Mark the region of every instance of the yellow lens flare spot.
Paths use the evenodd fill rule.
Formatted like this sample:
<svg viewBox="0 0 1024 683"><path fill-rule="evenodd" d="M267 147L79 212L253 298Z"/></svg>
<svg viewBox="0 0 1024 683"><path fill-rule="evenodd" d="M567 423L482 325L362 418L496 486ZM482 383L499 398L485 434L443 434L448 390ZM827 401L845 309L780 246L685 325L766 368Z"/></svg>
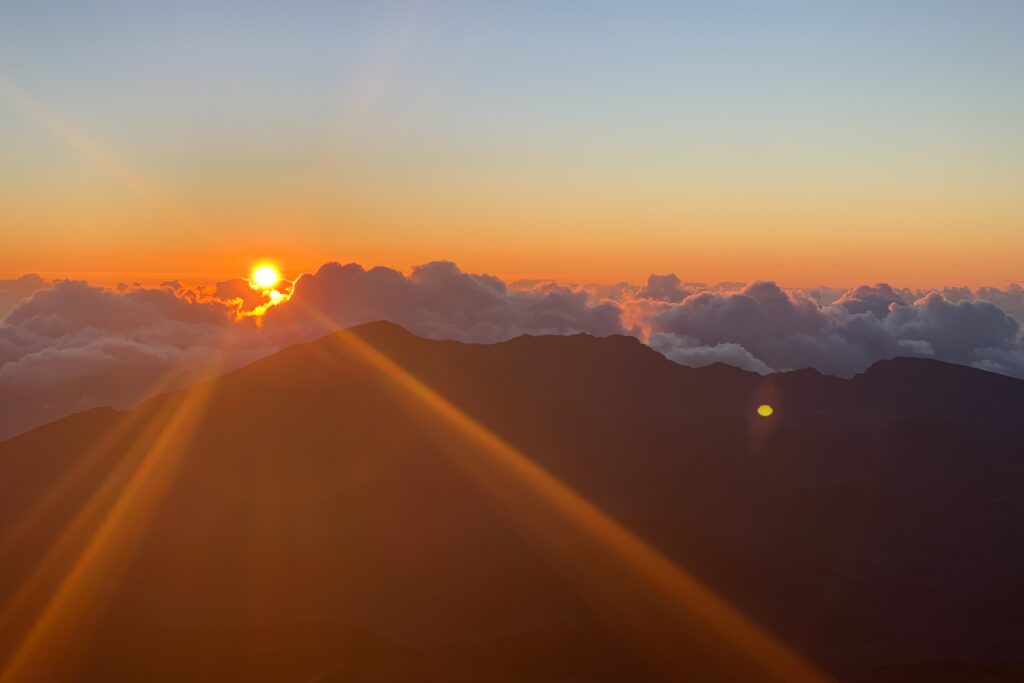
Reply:
<svg viewBox="0 0 1024 683"><path fill-rule="evenodd" d="M264 290L273 288L280 280L280 274L275 266L268 264L262 264L253 269L250 280L254 288Z"/></svg>
<svg viewBox="0 0 1024 683"><path fill-rule="evenodd" d="M769 404L762 404L757 407L756 411L759 416L763 417L767 417L771 416L774 412L774 408Z"/></svg>

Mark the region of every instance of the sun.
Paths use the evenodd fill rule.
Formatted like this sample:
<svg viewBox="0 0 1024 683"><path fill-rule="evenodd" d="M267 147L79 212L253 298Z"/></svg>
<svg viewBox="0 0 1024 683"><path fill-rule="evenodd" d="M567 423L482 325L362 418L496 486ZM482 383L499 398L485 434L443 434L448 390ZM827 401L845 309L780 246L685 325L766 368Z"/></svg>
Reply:
<svg viewBox="0 0 1024 683"><path fill-rule="evenodd" d="M767 417L771 416L774 412L774 408L769 404L762 404L757 407L756 411L759 416L763 417Z"/></svg>
<svg viewBox="0 0 1024 683"><path fill-rule="evenodd" d="M276 267L270 264L261 264L253 269L250 279L251 283L258 289L265 290L273 288L280 281L280 274Z"/></svg>

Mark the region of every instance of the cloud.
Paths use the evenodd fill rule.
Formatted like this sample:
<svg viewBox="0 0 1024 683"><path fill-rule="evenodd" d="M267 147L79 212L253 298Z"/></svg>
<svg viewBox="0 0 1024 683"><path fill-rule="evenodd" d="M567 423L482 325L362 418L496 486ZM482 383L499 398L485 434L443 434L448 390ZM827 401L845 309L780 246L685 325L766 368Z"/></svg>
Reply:
<svg viewBox="0 0 1024 683"><path fill-rule="evenodd" d="M681 301L691 294L690 290L683 289L680 279L674 273L665 275L650 275L646 285L636 293L636 297L646 299L675 303Z"/></svg>
<svg viewBox="0 0 1024 683"><path fill-rule="evenodd" d="M216 299L235 303L239 310L250 311L267 303L269 299L265 291L254 290L246 278L234 278L216 283L211 296Z"/></svg>
<svg viewBox="0 0 1024 683"><path fill-rule="evenodd" d="M462 272L454 263L439 261L414 267L408 274L390 268L331 263L280 286L287 297L272 304L266 294L253 290L244 277L221 281L208 288L186 288L173 279L151 289L137 284L107 289L79 281L48 282L36 275L0 282L0 304L11 307L0 325L0 438L94 405L130 406L159 388L169 389L251 361L293 342L311 339L338 328L381 319L395 322L423 337L492 343L524 334L634 334L672 360L691 367L721 362L759 373L806 367L847 377L879 360L900 355L926 356L1024 378L1024 345L1017 316L1024 313L1024 290L1016 284L1005 289L952 287L938 292L919 292L876 283L843 290L821 287L807 291L786 289L772 282L705 284L684 281L674 274L652 275L645 284L575 285L539 280L506 283L495 276ZM261 319L246 314L269 305Z"/></svg>
<svg viewBox="0 0 1024 683"><path fill-rule="evenodd" d="M1007 313L1012 316L1019 322L1024 324L1024 287L1014 282L1005 291L992 287L983 287L977 290L973 296L976 300L988 301L998 306Z"/></svg>
<svg viewBox="0 0 1024 683"><path fill-rule="evenodd" d="M357 264L326 263L314 274L303 275L296 281L289 302L270 309L265 316L264 329L279 339L303 339L321 334L327 330L383 319L398 323L420 336L476 342L497 342L523 334L568 334L580 332L605 335L623 332L620 305L610 301L596 301L586 290L547 282L532 283L529 288L513 289L492 275L463 273L453 262L434 262L415 267L408 276L396 270L380 267L366 270Z"/></svg>
<svg viewBox="0 0 1024 683"><path fill-rule="evenodd" d="M37 291L46 287L50 284L43 278L36 274L27 274L14 279L0 279L0 322L20 302Z"/></svg>
<svg viewBox="0 0 1024 683"><path fill-rule="evenodd" d="M717 363L723 363L761 374L768 374L773 370L740 345L735 343L719 343L711 345L704 345L692 337L662 332L651 334L648 344L674 362L691 367L701 367Z"/></svg>
<svg viewBox="0 0 1024 683"><path fill-rule="evenodd" d="M108 290L79 281L62 281L37 292L14 308L0 326L0 436L8 436L43 422L99 404L125 408L150 394L157 385L167 390L199 380L216 370L233 367L273 350L256 336L256 325L250 320L236 321L234 308L222 301L197 299L167 288Z"/></svg>
<svg viewBox="0 0 1024 683"><path fill-rule="evenodd" d="M969 362L977 350L984 349L999 349L1008 350L1017 347L1020 324L996 305L987 301L969 301L949 302L940 293L933 292L915 302L912 306L893 308L885 320L887 326L898 338L926 341L932 346L938 357L959 362Z"/></svg>
<svg viewBox="0 0 1024 683"><path fill-rule="evenodd" d="M739 346L718 351L734 358L733 364L755 370L752 359L775 370L808 367L845 377L860 372L878 360L904 355L920 355L1024 377L1024 353L1019 322L996 304L961 291L959 300L953 301L934 291L914 299L912 292L882 284L854 287L827 304L800 290L786 290L771 282L756 282L735 293L707 292L694 293L676 304L651 307L648 302L637 301L626 305L625 320L633 322L633 331L677 361L689 364L691 358L701 363L707 352L693 353L693 349L715 348L726 343ZM683 339L685 343L668 343L665 339Z"/></svg>
<svg viewBox="0 0 1024 683"><path fill-rule="evenodd" d="M701 345L738 344L771 368L792 368L797 357L818 359L821 354L816 347L829 322L818 304L805 295L795 292L786 292L771 282L756 282L735 293L722 293L707 291L691 295L678 304L662 308L652 314L648 324L650 333L665 332L694 339Z"/></svg>
<svg viewBox="0 0 1024 683"><path fill-rule="evenodd" d="M253 291L243 277L219 282L210 291L185 289L173 280L153 288L121 286L110 290L79 281L61 281L19 302L0 326L0 439L72 412L97 405L130 406L159 388L164 390L194 382L218 370L227 370L268 354L289 343L313 338L338 328L381 319L395 321L422 336L482 342L500 341L522 334L563 334L583 331L603 335L623 332L618 304L596 300L587 290L544 281L514 290L494 276L464 273L451 263L437 262L415 267L409 275L387 268L364 269L356 264L328 264L294 282L290 299L269 308L262 321L241 314L268 303L267 295Z"/></svg>
<svg viewBox="0 0 1024 683"><path fill-rule="evenodd" d="M907 306L906 300L888 284L877 284L873 286L861 285L841 294L834 300L835 304L841 306L849 312L855 314L871 313L880 319L886 316L892 307Z"/></svg>

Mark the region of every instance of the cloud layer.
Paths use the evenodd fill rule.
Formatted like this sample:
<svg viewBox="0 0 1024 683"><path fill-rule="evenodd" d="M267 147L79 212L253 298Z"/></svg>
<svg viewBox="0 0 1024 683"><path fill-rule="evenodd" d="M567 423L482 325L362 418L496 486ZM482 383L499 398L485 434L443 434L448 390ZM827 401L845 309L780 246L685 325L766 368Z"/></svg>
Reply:
<svg viewBox="0 0 1024 683"><path fill-rule="evenodd" d="M941 291L915 291L879 284L849 289L786 290L771 282L706 284L683 281L674 274L652 275L644 285L578 286L539 281L508 283L490 275L465 273L451 262L434 262L415 267L408 275L396 270L329 263L291 283L291 298L268 308L261 319L249 314L270 303L268 295L251 289L245 279L228 280L207 288L189 289L174 280L152 288L136 286L105 289L77 281L48 282L36 275L0 281L0 376L0 438L93 405L129 406L154 391L172 388L254 360L290 343L311 339L338 328L381 319L393 321L424 337L492 343L524 334L634 334L671 359L691 367L722 362L760 373L806 367L846 377L864 370L877 360L902 355L927 356L1024 378L1024 348L1019 321L1024 317L1024 288L1014 284L1006 289L950 287Z"/></svg>
<svg viewBox="0 0 1024 683"><path fill-rule="evenodd" d="M61 281L36 292L13 309L0 325L0 438L67 414L97 405L130 406L153 391L174 388L273 350L258 337L253 320L236 320L231 303L211 299L199 300L191 293L183 296L169 287L104 289L76 281Z"/></svg>
<svg viewBox="0 0 1024 683"><path fill-rule="evenodd" d="M922 293L900 292L885 284L852 288L827 305L803 291L786 291L771 282L756 282L736 292L703 291L679 301L644 301L642 314L633 315L634 333L648 338L652 346L680 362L705 354L726 356L732 364L761 372L809 367L831 374L848 376L864 370L877 360L903 355L924 356L1024 377L1024 352L1019 321L991 301L968 296L954 302L937 292Z"/></svg>
<svg viewBox="0 0 1024 683"><path fill-rule="evenodd" d="M585 290L551 283L534 283L530 289L511 289L501 280L493 276L464 273L452 262L434 262L414 268L409 276L393 269L380 267L366 270L357 264L326 263L316 273L298 278L288 303L270 308L265 317L265 331L276 338L288 340L309 338L337 328L384 319L400 324L420 336L439 339L446 338L474 342L497 342L524 334L568 334L583 332L599 335L623 333L620 304L598 300Z"/></svg>

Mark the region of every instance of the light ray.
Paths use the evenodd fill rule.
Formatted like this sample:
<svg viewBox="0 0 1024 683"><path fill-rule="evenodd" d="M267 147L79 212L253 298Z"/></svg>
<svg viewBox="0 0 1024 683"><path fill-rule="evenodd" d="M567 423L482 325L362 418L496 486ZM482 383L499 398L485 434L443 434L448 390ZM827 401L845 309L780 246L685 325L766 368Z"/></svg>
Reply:
<svg viewBox="0 0 1024 683"><path fill-rule="evenodd" d="M141 409L125 412L112 429L108 431L83 454L75 459L68 472L63 475L58 483L43 494L40 499L34 502L31 509L4 535L0 539L0 558L4 557L13 547L31 531L50 508L73 488L77 480L92 468L100 457L109 451L112 446L134 426L144 413ZM175 374L171 368L146 389L143 395L154 396L170 389L175 379ZM3 613L0 613L0 628L4 622Z"/></svg>
<svg viewBox="0 0 1024 683"><path fill-rule="evenodd" d="M349 74L347 88L341 95L337 117L322 147L323 151L310 169L308 186L300 195L293 211L300 214L307 214L317 208L317 203L322 201L321 193L332 190L332 168L347 152L352 141L356 139L373 116L388 88L395 78L432 4L429 0L412 0L395 5L389 13L389 19L380 34Z"/></svg>
<svg viewBox="0 0 1024 683"><path fill-rule="evenodd" d="M130 168L122 161L97 142L83 133L40 102L10 82L0 77L0 97L27 118L43 127L78 153L92 162L118 181L125 187L178 222L191 227L200 226L200 221L174 201L151 182Z"/></svg>
<svg viewBox="0 0 1024 683"><path fill-rule="evenodd" d="M8 537L10 543L17 542L61 495L73 486L75 476L85 471L93 461L107 455L106 450L117 447L122 437L128 434L133 424L144 417L149 421L133 444L129 444L127 452L121 457L83 507L68 521L45 555L0 612L0 629L4 628L22 612L46 580L55 573L69 554L73 553L77 542L88 535L90 529L109 507L111 501L117 494L117 487L129 478L132 467L139 461L143 445L151 443L173 415L176 406L168 401L155 415L139 407L132 411L76 463L74 472L59 482Z"/></svg>
<svg viewBox="0 0 1024 683"><path fill-rule="evenodd" d="M60 563L61 554L75 546L74 541L86 533L93 518L100 520L39 614L34 620L0 672L0 683L15 683L45 649L46 639L60 620L70 621L72 612L92 597L83 587L87 581L93 586L112 581L113 566L127 555L133 541L140 539L141 527L153 512L170 483L187 449L190 437L200 422L207 401L217 381L213 379L169 396L111 475L67 527L29 582L33 588ZM28 593L23 587L15 601L22 605L27 599Z"/></svg>
<svg viewBox="0 0 1024 683"><path fill-rule="evenodd" d="M737 680L824 683L830 679L637 536L354 333L345 330L329 337L341 353L354 357L385 378L405 397L473 449L471 453L455 448L449 451L463 467L502 502L507 511L529 526L532 538L545 544L562 562L569 561L575 579L586 582L613 617L638 629L641 636L635 644L646 651L654 665L669 674L686 671L696 650Z"/></svg>

